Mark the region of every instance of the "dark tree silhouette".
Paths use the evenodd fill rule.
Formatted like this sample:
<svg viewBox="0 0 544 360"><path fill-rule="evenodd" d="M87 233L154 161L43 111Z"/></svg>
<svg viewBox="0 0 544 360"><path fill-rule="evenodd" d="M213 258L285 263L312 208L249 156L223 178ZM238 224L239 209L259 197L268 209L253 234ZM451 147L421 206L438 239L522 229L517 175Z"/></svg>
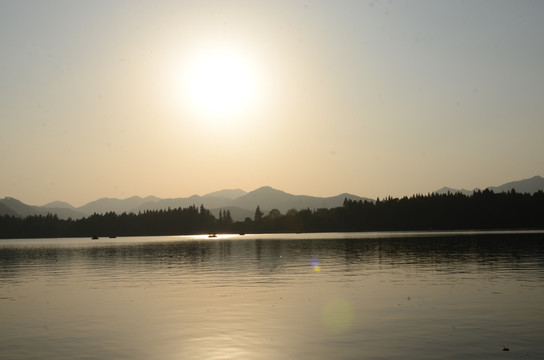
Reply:
<svg viewBox="0 0 544 360"><path fill-rule="evenodd" d="M261 211L259 206L258 205L255 211L254 218L255 223L260 223L262 221L263 215L264 215L262 211Z"/></svg>
<svg viewBox="0 0 544 360"><path fill-rule="evenodd" d="M321 209L289 210L284 216L278 209L273 209L265 216L258 205L256 209L254 220L247 218L241 222L233 222L230 210L221 210L217 220L205 206L172 209L118 214L111 212L96 214L77 220L69 219L63 220L52 214L21 217L8 215L0 216L0 238L70 237L159 235L190 234L226 232L246 233L277 232L377 231L382 230L410 230L501 229L544 229L544 192L540 191L533 194L518 193L514 190L497 194L490 190L475 191L470 197L459 193L416 195L411 197L395 198L390 197L374 201L357 201L346 199L341 207L329 209Z"/></svg>

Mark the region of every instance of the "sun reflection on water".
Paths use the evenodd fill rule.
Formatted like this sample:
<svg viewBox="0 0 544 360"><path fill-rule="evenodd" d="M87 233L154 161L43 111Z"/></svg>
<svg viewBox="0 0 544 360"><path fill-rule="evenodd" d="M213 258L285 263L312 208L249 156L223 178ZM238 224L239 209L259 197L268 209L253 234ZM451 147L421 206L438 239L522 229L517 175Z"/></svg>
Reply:
<svg viewBox="0 0 544 360"><path fill-rule="evenodd" d="M190 344L191 348L190 355L196 358L207 359L235 359L252 358L247 339L243 339L240 333L236 334L218 334L200 337L193 339Z"/></svg>
<svg viewBox="0 0 544 360"><path fill-rule="evenodd" d="M76 239L2 241L0 245L0 319L0 347L5 358L39 358L72 359L76 351L86 358L175 359L284 359L381 358L429 359L438 353L449 359L466 358L469 353L480 359L494 359L504 344L513 350L509 354L530 354L534 359L542 354L541 340L542 324L534 316L540 312L544 292L542 284L542 238L507 238L468 235L452 237L353 239L312 238L304 239L297 235L276 239L279 235L203 235L198 236L122 238L106 242Z"/></svg>

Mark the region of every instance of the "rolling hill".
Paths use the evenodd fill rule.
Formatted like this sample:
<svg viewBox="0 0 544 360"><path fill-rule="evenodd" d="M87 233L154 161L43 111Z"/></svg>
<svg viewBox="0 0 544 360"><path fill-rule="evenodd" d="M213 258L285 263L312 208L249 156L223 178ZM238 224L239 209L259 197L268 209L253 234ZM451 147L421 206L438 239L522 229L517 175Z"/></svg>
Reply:
<svg viewBox="0 0 544 360"><path fill-rule="evenodd" d="M77 208L73 207L68 203L56 201L42 206L35 206L27 205L13 198L7 198L0 200L0 215L14 215L19 216L55 214L64 219L69 217L76 219L91 215L95 213L104 213L112 211L117 213L130 212L136 213L148 210L165 210L169 208L188 207L193 205L198 206L202 205L217 216L220 210L230 210L233 220L243 220L247 217L252 217L257 206L266 213L274 208L284 212L290 209L307 209L328 208L341 206L345 198L357 200L364 198L349 194L344 194L325 198L302 195L294 195L265 186L248 193L240 189L232 190L223 190L211 193L203 196L195 195L185 198L162 199L150 196L144 198L135 196L126 199L104 198L96 200Z"/></svg>
<svg viewBox="0 0 544 360"><path fill-rule="evenodd" d="M143 197L135 196L124 199L104 198L96 200L77 208L65 202L56 201L42 206L34 206L25 204L18 200L11 197L0 199L0 215L21 216L55 214L62 219L72 218L76 219L88 216L94 213L104 213L112 211L117 213L130 212L136 213L148 210L165 210L169 208L188 207L193 205L198 206L202 205L213 213L217 217L220 210L229 210L233 219L238 222L248 217L252 218L257 206L266 214L273 209L278 209L282 214L291 209L308 209L330 208L342 206L344 199L374 201L371 199L345 193L330 197L319 197L304 195L294 195L268 186L264 186L248 193L239 189L229 189L213 192L203 196L195 195L184 198L175 198L163 199L152 196ZM509 191L513 189L522 193L533 193L539 190L544 190L544 178L537 176L531 178L507 183L502 185L487 187L495 192ZM464 189L458 190L447 187L443 187L434 193L460 192L469 195L474 191Z"/></svg>

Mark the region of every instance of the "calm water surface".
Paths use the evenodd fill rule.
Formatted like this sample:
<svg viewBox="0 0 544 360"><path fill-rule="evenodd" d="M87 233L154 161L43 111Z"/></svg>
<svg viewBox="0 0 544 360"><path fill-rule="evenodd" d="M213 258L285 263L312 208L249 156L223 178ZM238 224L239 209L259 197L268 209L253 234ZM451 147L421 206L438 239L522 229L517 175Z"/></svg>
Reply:
<svg viewBox="0 0 544 360"><path fill-rule="evenodd" d="M392 233L217 236L143 237L92 240L74 239L0 240L0 359L465 359L544 359L544 232L512 232L507 233Z"/></svg>

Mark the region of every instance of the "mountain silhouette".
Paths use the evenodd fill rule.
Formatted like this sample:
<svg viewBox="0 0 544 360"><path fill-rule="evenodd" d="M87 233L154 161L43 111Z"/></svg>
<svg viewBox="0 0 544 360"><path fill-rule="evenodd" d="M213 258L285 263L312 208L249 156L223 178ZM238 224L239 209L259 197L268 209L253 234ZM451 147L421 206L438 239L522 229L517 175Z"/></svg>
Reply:
<svg viewBox="0 0 544 360"><path fill-rule="evenodd" d="M231 199L224 197L204 196L194 195L187 198L183 198L161 199L157 201L145 203L129 210L132 212L142 212L148 210L162 210L170 208L179 208L177 207L185 208L194 205L198 206L202 205L208 209L222 208L230 205Z"/></svg>
<svg viewBox="0 0 544 360"><path fill-rule="evenodd" d="M434 191L434 193L441 194L445 194L450 193L454 194L455 193L461 193L465 195L472 195L472 194L476 189L472 190L462 189L455 189L448 187L442 187L441 189Z"/></svg>
<svg viewBox="0 0 544 360"><path fill-rule="evenodd" d="M308 208L312 209L337 207L342 206L344 199L359 200L373 200L345 193L332 197L317 197L302 195L293 195L273 188L268 186L264 186L232 201L232 206L245 209L255 209L258 205L262 211L268 211L276 209L283 213L291 209L295 209L299 210Z"/></svg>
<svg viewBox="0 0 544 360"><path fill-rule="evenodd" d="M268 186L265 186L248 193L238 190L230 190L214 192L204 196L194 195L188 198L165 199L150 203L146 203L130 210L135 213L147 210L162 210L170 208L187 207L194 205L198 206L202 205L211 211L213 215L218 215L220 210L230 210L233 220L242 220L246 217L252 218L257 205L265 212L276 209L283 213L290 209L307 209L328 208L341 206L345 198L354 199L352 200L367 199L358 196L347 194L342 194L334 197L324 198L300 195L293 195L273 188ZM227 196L235 196L243 193L243 195L235 198L230 198Z"/></svg>
<svg viewBox="0 0 544 360"><path fill-rule="evenodd" d="M212 197L223 198L234 199L238 198L247 194L248 193L243 190L239 189L224 189L226 190L222 190L214 192L204 195L204 197Z"/></svg>
<svg viewBox="0 0 544 360"><path fill-rule="evenodd" d="M162 199L151 196L144 198L137 196L124 199L108 198L102 198L88 203L80 207L76 208L67 203L58 201L50 203L40 207L27 205L13 198L7 198L0 201L4 206L0 208L0 215L16 215L20 216L53 214L57 213L59 217L65 219L69 217L76 219L88 216L94 213L101 214L112 211L119 214L124 212L131 213L144 212L148 210L165 210L169 208L185 208L193 205L198 206L202 205L218 217L220 210L229 210L234 221L240 221L248 217L253 218L257 205L266 213L272 209L276 209L283 213L290 209L307 209L328 208L341 206L345 198L356 200L372 200L353 195L345 194L325 198L302 195L292 195L268 186L264 186L249 193L239 189L231 190L222 190L210 193L204 196L195 195L185 198L178 198Z"/></svg>
<svg viewBox="0 0 544 360"><path fill-rule="evenodd" d="M247 217L253 218L257 205L266 214L271 210L276 209L284 214L291 209L301 210L306 209L332 208L342 206L345 199L359 201L374 200L346 193L330 197L319 197L303 195L294 195L268 186L264 186L248 193L239 189L226 189L210 193L203 196L195 195L185 198L177 198L163 199L152 196L143 197L135 196L124 199L108 198L102 198L88 203L77 208L65 202L57 201L41 206L28 205L12 197L0 198L0 215L20 216L56 214L60 219L77 219L91 215L95 213L101 214L112 211L118 214L125 212L130 213L144 212L148 210L162 210L202 205L218 218L219 210L229 210L234 221L242 221ZM510 182L496 187L487 187L495 192L509 191L513 189L522 193L533 193L539 190L544 190L544 178L537 176L528 179ZM469 196L473 192L465 189L458 190L447 187L443 187L434 193L452 193L461 192Z"/></svg>
<svg viewBox="0 0 544 360"><path fill-rule="evenodd" d="M159 198L151 196L144 198L137 196L133 196L125 199L107 198L102 198L91 202L76 209L79 210L78 211L88 215L95 213L104 213L112 211L118 213L127 212L134 208L135 208L142 204L149 202L154 202L160 199Z"/></svg>
<svg viewBox="0 0 544 360"><path fill-rule="evenodd" d="M544 191L544 178L539 176L535 176L528 179L521 180L509 182L499 186L491 186L486 188L496 193L507 192L513 189L517 192L522 193L527 193L532 194L540 190ZM447 187L444 187L440 189L435 191L435 193L444 194L448 192L453 193L459 192L467 195L471 195L474 191L481 190L478 188L471 190L461 189L459 190Z"/></svg>
<svg viewBox="0 0 544 360"><path fill-rule="evenodd" d="M60 219L74 218L72 219L82 218L85 214L79 212L68 204L71 208L54 207L44 206L34 206L25 204L15 198L7 197L0 200L0 215L22 216L23 217L31 215L39 215L56 214ZM54 203L49 203L54 205Z"/></svg>
<svg viewBox="0 0 544 360"><path fill-rule="evenodd" d="M498 192L505 192L514 189L518 192L523 193L534 193L540 190L544 190L544 178L539 176L535 176L528 179L517 181L513 181L499 186L493 187L488 187L488 189L492 190L497 193Z"/></svg>
<svg viewBox="0 0 544 360"><path fill-rule="evenodd" d="M16 212L10 208L5 204L1 202L3 200L0 200L0 215L17 216L19 215Z"/></svg>
<svg viewBox="0 0 544 360"><path fill-rule="evenodd" d="M60 201L55 201L51 202L41 206L41 207L48 208L66 209L70 209L75 210L76 208L70 204L66 202Z"/></svg>
<svg viewBox="0 0 544 360"><path fill-rule="evenodd" d="M9 209L16 214L20 216L25 216L39 214L43 214L39 207L25 204L18 200L14 198L10 197L6 197L0 201L0 203Z"/></svg>

